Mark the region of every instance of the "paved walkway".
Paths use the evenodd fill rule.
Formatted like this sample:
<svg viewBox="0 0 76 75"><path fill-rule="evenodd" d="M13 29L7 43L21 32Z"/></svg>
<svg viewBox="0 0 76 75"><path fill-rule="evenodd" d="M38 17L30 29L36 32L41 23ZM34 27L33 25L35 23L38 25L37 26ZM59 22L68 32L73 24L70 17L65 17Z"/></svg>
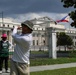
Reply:
<svg viewBox="0 0 76 75"><path fill-rule="evenodd" d="M40 66L36 66L30 67L30 72L41 71L48 70L52 70L56 69L65 68L76 67L76 63L69 63L65 64L61 64L49 65ZM3 68L3 73L1 74L0 75L9 75L9 73L4 73L4 69Z"/></svg>

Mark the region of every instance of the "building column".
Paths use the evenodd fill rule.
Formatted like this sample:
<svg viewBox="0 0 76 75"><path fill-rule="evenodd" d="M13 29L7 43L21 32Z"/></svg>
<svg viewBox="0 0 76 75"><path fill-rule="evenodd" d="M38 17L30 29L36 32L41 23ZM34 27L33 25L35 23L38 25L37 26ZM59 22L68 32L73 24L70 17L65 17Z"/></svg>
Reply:
<svg viewBox="0 0 76 75"><path fill-rule="evenodd" d="M2 33L0 29L0 41L1 39Z"/></svg>
<svg viewBox="0 0 76 75"><path fill-rule="evenodd" d="M49 54L49 57L55 59L57 58L56 47L56 34L53 28L52 27L48 27L47 29L46 27L47 37L47 41Z"/></svg>
<svg viewBox="0 0 76 75"><path fill-rule="evenodd" d="M7 30L8 39L12 44L12 38L11 33L12 32L8 31Z"/></svg>

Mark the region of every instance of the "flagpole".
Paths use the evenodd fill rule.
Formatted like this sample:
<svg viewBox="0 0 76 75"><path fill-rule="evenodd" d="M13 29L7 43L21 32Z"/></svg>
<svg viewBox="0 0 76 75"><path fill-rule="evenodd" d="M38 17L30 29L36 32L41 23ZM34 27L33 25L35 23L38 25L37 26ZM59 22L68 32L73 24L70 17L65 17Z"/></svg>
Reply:
<svg viewBox="0 0 76 75"><path fill-rule="evenodd" d="M70 31L70 22L68 22L69 24L69 33Z"/></svg>

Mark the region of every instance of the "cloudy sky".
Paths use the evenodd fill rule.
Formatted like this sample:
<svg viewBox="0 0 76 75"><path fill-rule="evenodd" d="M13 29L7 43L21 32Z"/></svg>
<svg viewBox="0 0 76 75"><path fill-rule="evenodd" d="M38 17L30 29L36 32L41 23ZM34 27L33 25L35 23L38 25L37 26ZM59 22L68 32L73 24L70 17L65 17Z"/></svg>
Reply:
<svg viewBox="0 0 76 75"><path fill-rule="evenodd" d="M61 3L61 0L0 0L0 12L2 13L3 10L3 17L6 18L11 18L15 20L13 21L20 22L21 22L28 19L31 19L40 17L47 16L55 20L61 19L62 18L67 15L70 11L75 10L72 8L65 8L63 7L63 3ZM0 18L2 16L0 13Z"/></svg>

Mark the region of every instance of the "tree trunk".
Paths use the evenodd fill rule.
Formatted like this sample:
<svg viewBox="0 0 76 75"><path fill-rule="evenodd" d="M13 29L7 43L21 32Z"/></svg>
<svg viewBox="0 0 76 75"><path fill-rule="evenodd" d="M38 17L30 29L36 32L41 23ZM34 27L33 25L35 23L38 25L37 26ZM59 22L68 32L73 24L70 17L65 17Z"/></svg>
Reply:
<svg viewBox="0 0 76 75"><path fill-rule="evenodd" d="M65 44L64 49L66 52L66 46Z"/></svg>

